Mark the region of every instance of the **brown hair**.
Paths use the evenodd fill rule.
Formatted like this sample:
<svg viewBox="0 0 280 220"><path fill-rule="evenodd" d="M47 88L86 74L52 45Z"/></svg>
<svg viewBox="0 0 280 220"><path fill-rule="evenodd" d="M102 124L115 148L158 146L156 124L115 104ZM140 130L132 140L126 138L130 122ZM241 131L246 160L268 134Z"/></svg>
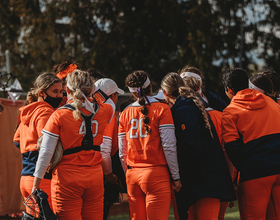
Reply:
<svg viewBox="0 0 280 220"><path fill-rule="evenodd" d="M271 79L271 80L273 84L274 91L276 94L275 93L276 98L278 98L280 93L280 75L272 69L266 69L259 73L267 76Z"/></svg>
<svg viewBox="0 0 280 220"><path fill-rule="evenodd" d="M41 91L45 91L51 86L55 83L61 82L61 81L54 73L50 72L47 72L40 74L36 79L33 85L33 88L28 92L26 100L26 104L29 104L37 101L39 96L39 94Z"/></svg>
<svg viewBox="0 0 280 220"><path fill-rule="evenodd" d="M202 101L199 99L194 90L193 91L190 87L184 86L186 87L181 87L179 88L179 92L181 97L186 98L192 99L196 106L198 107L202 114L205 124L205 126L209 131L213 139L213 134L211 130L211 126L209 120L208 115L205 109L205 107Z"/></svg>
<svg viewBox="0 0 280 220"><path fill-rule="evenodd" d="M139 70L133 72L126 77L125 84L129 87L134 87L141 88L147 79L148 78L148 74L145 71ZM139 97L139 103L142 107L140 110L141 112L144 116L144 121L143 121L145 125L144 127L146 132L149 134L151 133L151 130L149 126L148 127L149 122L149 118L147 117L148 109L146 106L145 96L144 98L143 93L143 91L146 95L151 93L152 92L152 88L150 84L148 87L144 88L142 93L140 93L140 97L137 92L132 93L137 97Z"/></svg>
<svg viewBox="0 0 280 220"><path fill-rule="evenodd" d="M259 88L263 90L264 90L264 94L270 97L275 101L277 101L278 94L274 91L274 86L272 81L267 75L263 74L255 74L257 75L254 75L248 80L252 81L250 82Z"/></svg>
<svg viewBox="0 0 280 220"><path fill-rule="evenodd" d="M192 99L196 106L198 107L202 114L205 124L205 126L209 131L212 137L213 137L212 130L211 132L211 127L206 110L202 102L196 94L194 90L190 87L186 86L182 78L176 73L171 72L166 75L163 79L161 83L161 87L168 93L172 95L172 94L178 93L181 97L186 98ZM173 95L175 98L176 96Z"/></svg>
<svg viewBox="0 0 280 220"><path fill-rule="evenodd" d="M179 92L178 90L180 86L184 86L185 85L183 80L178 74L174 72L170 72L162 79L161 84L161 88L165 90L166 92L174 97L178 97L179 96Z"/></svg>
<svg viewBox="0 0 280 220"><path fill-rule="evenodd" d="M183 78L183 80L186 86L190 87L190 88L196 92L200 89L201 85L201 81L196 78L196 77L191 76L187 76Z"/></svg>

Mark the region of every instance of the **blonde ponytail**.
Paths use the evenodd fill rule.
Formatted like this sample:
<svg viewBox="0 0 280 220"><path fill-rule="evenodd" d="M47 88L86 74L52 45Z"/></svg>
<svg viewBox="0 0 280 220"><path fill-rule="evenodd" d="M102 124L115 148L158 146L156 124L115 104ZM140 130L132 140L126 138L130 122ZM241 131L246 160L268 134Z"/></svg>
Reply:
<svg viewBox="0 0 280 220"><path fill-rule="evenodd" d="M81 118L81 114L80 109L82 108L83 104L81 100L84 98L83 93L86 97L90 95L91 93L95 88L93 80L89 73L84 71L78 70L74 70L73 72L68 74L66 79L68 87L74 99L73 106L76 108L73 112L73 116L75 120L77 120Z"/></svg>

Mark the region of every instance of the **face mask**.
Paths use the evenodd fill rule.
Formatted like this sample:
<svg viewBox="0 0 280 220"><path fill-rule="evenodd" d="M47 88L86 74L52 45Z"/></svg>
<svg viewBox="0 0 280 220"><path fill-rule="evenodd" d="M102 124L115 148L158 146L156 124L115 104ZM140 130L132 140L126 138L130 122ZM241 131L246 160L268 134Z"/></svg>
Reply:
<svg viewBox="0 0 280 220"><path fill-rule="evenodd" d="M55 98L50 96L45 92L45 94L48 96L43 100L48 103L55 109L59 106L62 101L62 97Z"/></svg>

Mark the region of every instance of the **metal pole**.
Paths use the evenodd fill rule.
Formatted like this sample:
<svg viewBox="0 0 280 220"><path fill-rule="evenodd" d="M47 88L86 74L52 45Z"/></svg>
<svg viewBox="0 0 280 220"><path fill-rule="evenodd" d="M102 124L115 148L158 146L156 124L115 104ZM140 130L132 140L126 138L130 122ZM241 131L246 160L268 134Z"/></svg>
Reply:
<svg viewBox="0 0 280 220"><path fill-rule="evenodd" d="M7 74L10 74L11 72L10 56L9 50L7 50L5 51L6 59L6 64Z"/></svg>
<svg viewBox="0 0 280 220"><path fill-rule="evenodd" d="M6 59L6 67L8 76L7 79L8 82L7 85L10 86L12 85L11 76L12 76L11 73L11 65L10 58L10 54L9 50L7 50L5 51Z"/></svg>

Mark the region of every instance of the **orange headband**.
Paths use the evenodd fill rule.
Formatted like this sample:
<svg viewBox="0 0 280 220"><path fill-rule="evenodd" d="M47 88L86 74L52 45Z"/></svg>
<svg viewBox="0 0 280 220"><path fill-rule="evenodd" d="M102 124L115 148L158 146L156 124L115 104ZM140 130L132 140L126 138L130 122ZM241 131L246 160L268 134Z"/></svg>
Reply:
<svg viewBox="0 0 280 220"><path fill-rule="evenodd" d="M75 64L70 64L66 69L60 72L56 75L58 78L62 80L64 78L70 73L77 69L77 65Z"/></svg>

